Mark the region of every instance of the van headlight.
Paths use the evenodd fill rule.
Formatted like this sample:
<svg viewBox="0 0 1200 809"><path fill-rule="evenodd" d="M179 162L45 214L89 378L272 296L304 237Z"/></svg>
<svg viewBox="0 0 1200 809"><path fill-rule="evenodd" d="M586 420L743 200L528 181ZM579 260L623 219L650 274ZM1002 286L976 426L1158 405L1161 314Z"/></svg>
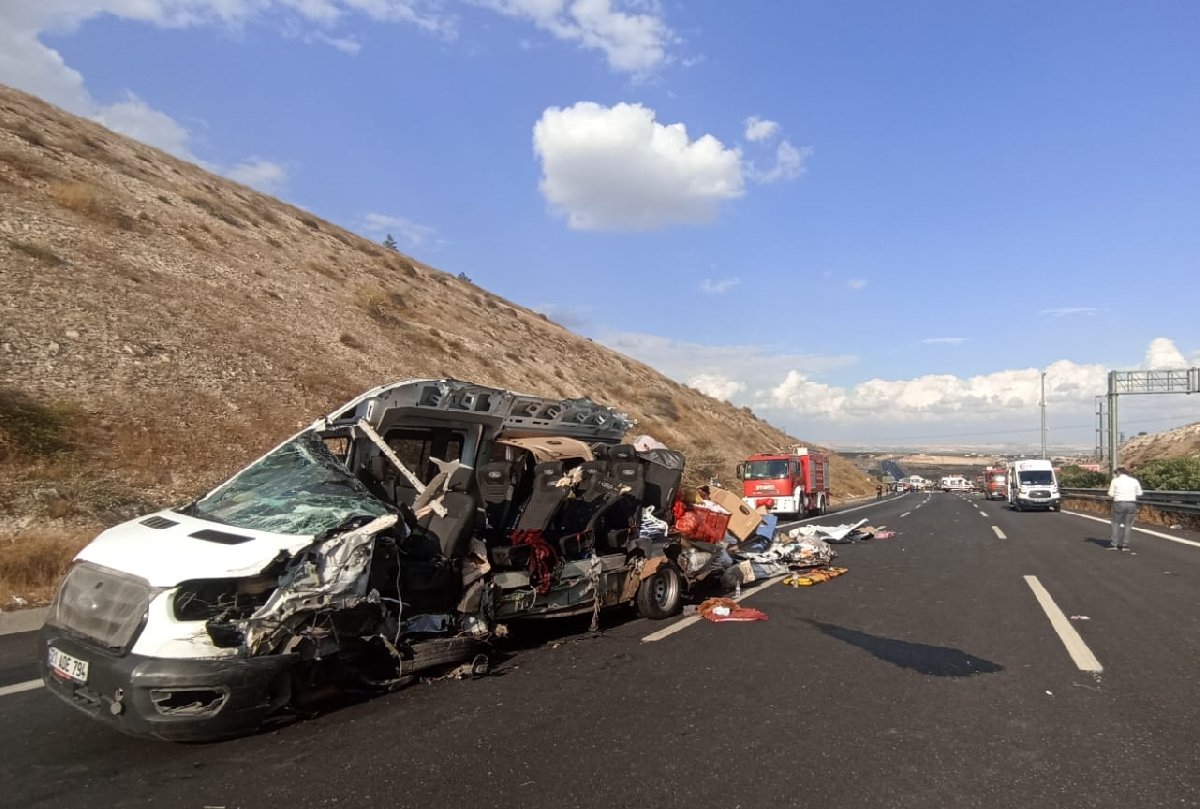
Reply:
<svg viewBox="0 0 1200 809"><path fill-rule="evenodd" d="M277 577L259 576L236 578L188 580L179 584L173 598L173 614L177 621L204 621L216 618L234 619L248 617L268 600L277 587Z"/></svg>

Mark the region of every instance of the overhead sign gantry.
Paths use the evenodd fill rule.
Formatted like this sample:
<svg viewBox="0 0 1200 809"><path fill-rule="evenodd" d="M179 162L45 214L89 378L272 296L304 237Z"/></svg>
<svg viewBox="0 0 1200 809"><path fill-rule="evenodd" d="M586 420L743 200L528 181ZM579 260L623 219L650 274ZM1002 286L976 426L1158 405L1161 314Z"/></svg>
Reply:
<svg viewBox="0 0 1200 809"><path fill-rule="evenodd" d="M1118 419L1118 399L1120 395L1167 394L1185 394L1200 393L1200 367L1181 369L1165 369L1138 371L1109 371L1107 392L1109 469L1113 472L1119 464Z"/></svg>

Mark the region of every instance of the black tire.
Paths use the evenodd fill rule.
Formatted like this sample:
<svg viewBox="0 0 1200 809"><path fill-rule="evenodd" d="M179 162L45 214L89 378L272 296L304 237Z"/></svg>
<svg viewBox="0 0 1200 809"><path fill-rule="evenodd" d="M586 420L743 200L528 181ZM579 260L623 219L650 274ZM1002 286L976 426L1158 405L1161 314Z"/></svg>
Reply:
<svg viewBox="0 0 1200 809"><path fill-rule="evenodd" d="M639 584L635 599L636 608L643 617L658 620L670 617L679 611L682 601L683 585L679 574L674 568L664 565Z"/></svg>

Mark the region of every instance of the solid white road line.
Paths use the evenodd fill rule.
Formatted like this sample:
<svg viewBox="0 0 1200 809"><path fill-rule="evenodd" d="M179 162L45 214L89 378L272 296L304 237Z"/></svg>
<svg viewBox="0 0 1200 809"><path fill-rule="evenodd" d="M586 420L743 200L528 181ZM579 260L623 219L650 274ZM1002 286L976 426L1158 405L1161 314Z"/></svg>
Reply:
<svg viewBox="0 0 1200 809"><path fill-rule="evenodd" d="M887 500L874 500L866 504L851 508L828 513L822 517L809 517L784 523L782 522L777 525L776 530L789 530L794 527L807 523L813 520L822 520L824 524L833 524L832 519L847 514L867 508L871 508L884 504Z"/></svg>
<svg viewBox="0 0 1200 809"><path fill-rule="evenodd" d="M1075 664L1080 670L1096 673L1102 672L1103 668L1081 637L1041 583L1036 576L1026 575L1024 578L1049 619L1051 624L1063 643Z"/></svg>
<svg viewBox="0 0 1200 809"><path fill-rule="evenodd" d="M1200 547L1200 542L1195 541L1173 536L1160 532L1134 526L1132 530L1178 543L1196 547ZM1085 518L1106 524L1111 524L1110 518L1104 518L1084 513L1069 511L1062 511L1064 513Z"/></svg>
<svg viewBox="0 0 1200 809"><path fill-rule="evenodd" d="M665 638L694 624L700 620L704 620L702 616L692 615L681 619L662 629L641 638L643 642L654 642ZM785 574L765 581L759 585L744 591L742 595L733 599L739 602L780 582L790 574Z"/></svg>
<svg viewBox="0 0 1200 809"><path fill-rule="evenodd" d="M993 525L992 529L996 535L1000 539L1004 539L1008 538L998 526Z"/></svg>
<svg viewBox="0 0 1200 809"><path fill-rule="evenodd" d="M37 679L6 686L0 687L0 696L6 696L12 694L33 690L44 686L42 680Z"/></svg>

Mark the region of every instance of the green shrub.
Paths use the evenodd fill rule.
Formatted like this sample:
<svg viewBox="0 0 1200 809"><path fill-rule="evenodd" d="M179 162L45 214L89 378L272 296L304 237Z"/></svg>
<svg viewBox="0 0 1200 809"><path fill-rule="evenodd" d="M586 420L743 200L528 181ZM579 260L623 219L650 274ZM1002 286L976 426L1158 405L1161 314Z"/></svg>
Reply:
<svg viewBox="0 0 1200 809"><path fill-rule="evenodd" d="M1150 461L1138 469L1135 473L1145 489L1172 491L1200 491L1200 457L1181 457L1177 458Z"/></svg>
<svg viewBox="0 0 1200 809"><path fill-rule="evenodd" d="M1109 476L1104 473L1087 470L1075 465L1070 465L1062 467L1059 478L1060 485L1069 488L1106 488L1109 482Z"/></svg>

